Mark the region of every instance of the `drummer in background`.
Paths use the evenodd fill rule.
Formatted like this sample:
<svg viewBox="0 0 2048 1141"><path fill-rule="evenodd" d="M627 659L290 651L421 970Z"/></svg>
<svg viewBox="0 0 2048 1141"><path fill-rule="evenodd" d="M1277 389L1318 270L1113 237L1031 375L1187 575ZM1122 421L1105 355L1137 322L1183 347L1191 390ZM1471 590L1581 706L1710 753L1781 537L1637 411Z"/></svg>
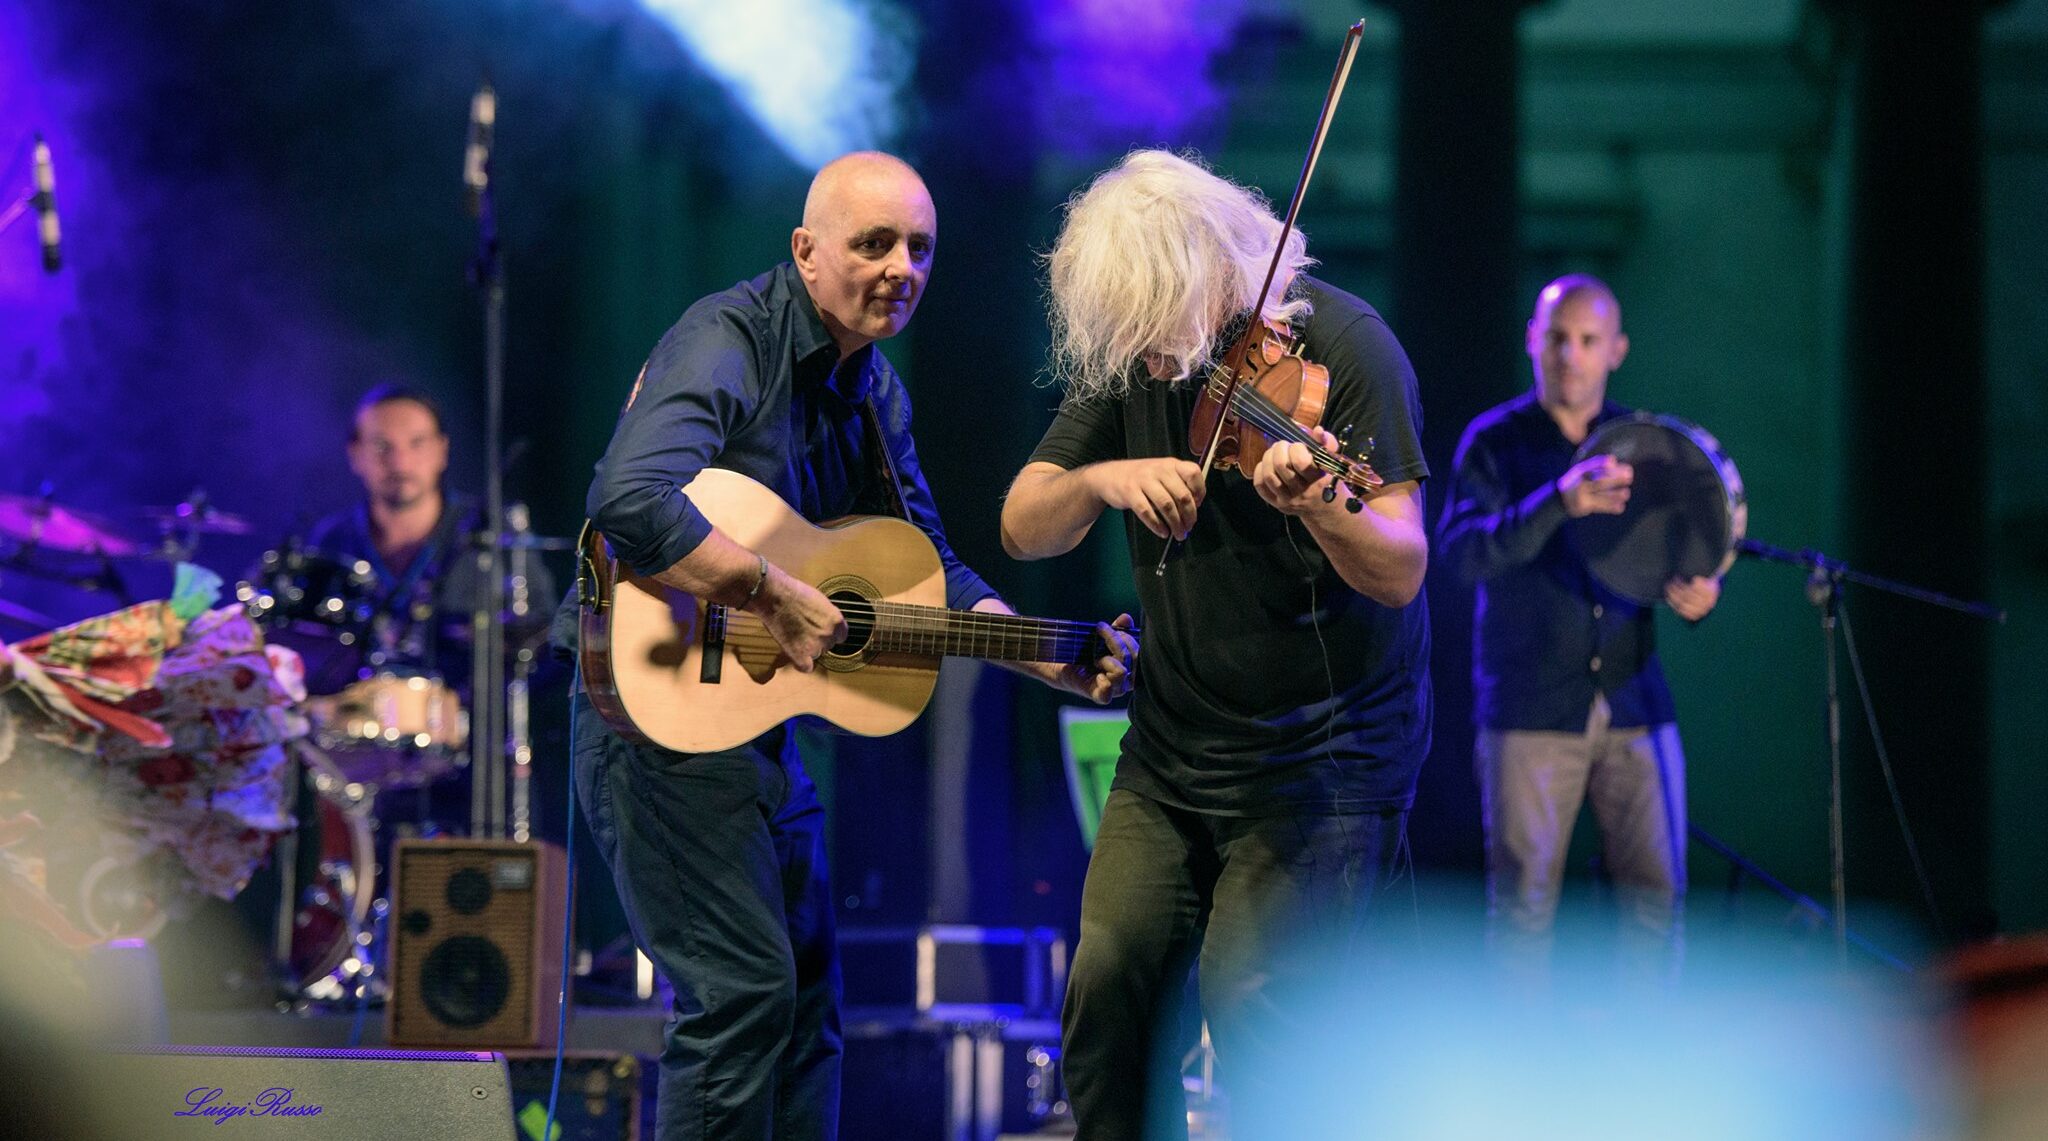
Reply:
<svg viewBox="0 0 2048 1141"><path fill-rule="evenodd" d="M1566 521L1592 514L1620 514L1630 499L1631 466L1603 454L1573 463L1574 452L1596 426L1631 411L1606 399L1606 382L1630 348L1616 296L1600 279L1575 273L1550 282L1539 295L1525 338L1535 389L1484 413L1467 426L1455 457L1453 482L1439 532L1439 557L1461 580L1475 584L1475 761L1485 833L1490 944L1513 966L1541 978L1547 971L1567 848L1581 805L1590 799L1619 903L1624 945L1655 967L1675 966L1682 925L1687 830L1683 762L1673 703L1654 652L1653 610L1614 596L1593 579ZM1663 598L1680 617L1696 623L1714 607L1721 591L1718 577L1668 582Z"/></svg>
<svg viewBox="0 0 2048 1141"><path fill-rule="evenodd" d="M348 440L347 457L365 492L362 502L319 520L307 535L307 545L330 557L368 560L376 574L374 609L360 666L371 671L421 672L442 676L465 692L471 664L467 635L478 582L465 537L481 527L481 507L475 497L447 491L443 484L450 448L438 407L423 391L387 382L369 390L357 404ZM541 627L557 602L552 578L538 559L530 559L528 589L536 628ZM353 675L339 678L309 678L310 687L320 693L356 680ZM521 631L508 630L508 643L515 641Z"/></svg>

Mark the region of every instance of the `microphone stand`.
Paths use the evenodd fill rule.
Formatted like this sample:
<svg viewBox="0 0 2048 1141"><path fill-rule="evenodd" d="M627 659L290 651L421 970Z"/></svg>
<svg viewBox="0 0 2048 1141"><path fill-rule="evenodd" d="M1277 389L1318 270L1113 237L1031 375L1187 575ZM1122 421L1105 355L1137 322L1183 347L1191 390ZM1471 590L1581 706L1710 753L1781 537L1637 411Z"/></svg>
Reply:
<svg viewBox="0 0 2048 1141"><path fill-rule="evenodd" d="M514 656L511 678L506 686L506 738L510 760L510 838L523 843L532 840L532 750L530 726L530 682L535 655L531 646L522 640ZM531 539L530 516L525 503L512 503L506 508L504 537L511 545L505 552L508 565L506 609L501 613L518 622L522 637L530 625L532 602L529 584Z"/></svg>
<svg viewBox="0 0 2048 1141"><path fill-rule="evenodd" d="M1830 879L1832 910L1832 931L1838 962L1846 966L1849 944L1847 918L1840 706L1835 632L1838 623L1849 638L1851 668L1855 673L1888 784L1891 778L1859 658L1854 651L1853 635L1848 635L1848 615L1842 600L1843 585L1850 582L2002 624L2007 616L2004 610L1856 570L1842 561L1811 548L1793 552L1753 539L1739 540L1736 551L1743 556L1801 567L1809 571L1805 589L1808 600L1820 609L1825 651L1825 712L1830 774L1829 817ZM1909 849L1915 846L1902 812L1899 819ZM1912 854L1916 872L1923 875L1923 892L1927 889L1916 849ZM1935 904L1929 892L1928 906Z"/></svg>
<svg viewBox="0 0 2048 1141"><path fill-rule="evenodd" d="M502 455L504 384L504 277L496 224L491 160L487 151L482 157L482 185L474 187L479 246L469 269L470 281L483 292L485 335L485 500L482 530L474 539L479 588L471 610L472 680L470 742L472 777L471 836L497 839L505 836L505 700L502 610L504 585L498 558L504 518Z"/></svg>

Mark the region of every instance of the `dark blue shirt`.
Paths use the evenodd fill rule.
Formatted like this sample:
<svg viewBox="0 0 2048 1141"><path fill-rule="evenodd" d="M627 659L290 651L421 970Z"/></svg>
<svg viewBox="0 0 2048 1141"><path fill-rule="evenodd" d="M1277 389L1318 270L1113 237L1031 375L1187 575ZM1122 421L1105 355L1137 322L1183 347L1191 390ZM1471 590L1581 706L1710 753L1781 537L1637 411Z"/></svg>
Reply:
<svg viewBox="0 0 2048 1141"><path fill-rule="evenodd" d="M914 452L907 388L882 353L871 344L843 361L793 265L787 264L693 304L658 343L594 477L587 510L622 562L640 574L658 574L693 552L713 527L679 488L708 465L741 473L769 487L807 519L818 523L849 514L892 513L886 478L870 446L860 409L864 398L872 396L881 436L896 467L907 517L931 539L946 571L948 606L963 610L997 593L954 556Z"/></svg>
<svg viewBox="0 0 2048 1141"><path fill-rule="evenodd" d="M1531 391L1482 414L1466 429L1455 458L1453 483L1438 534L1438 564L1477 588L1474 639L1475 722L1486 729L1583 731L1596 692L1606 694L1615 726L1631 727L1674 722L1674 707L1655 655L1653 611L1605 590L1589 573L1556 482L1570 468L1576 449ZM1591 422L1594 427L1630 412L1610 400Z"/></svg>

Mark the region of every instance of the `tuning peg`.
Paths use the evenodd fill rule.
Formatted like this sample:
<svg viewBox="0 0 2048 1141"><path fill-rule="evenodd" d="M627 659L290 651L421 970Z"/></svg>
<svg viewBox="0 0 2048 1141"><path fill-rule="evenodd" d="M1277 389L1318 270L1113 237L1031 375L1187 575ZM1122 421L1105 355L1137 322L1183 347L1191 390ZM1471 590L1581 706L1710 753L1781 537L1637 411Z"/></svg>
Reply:
<svg viewBox="0 0 2048 1141"><path fill-rule="evenodd" d="M1324 503L1329 503L1334 502L1337 494L1337 481L1333 479L1323 486L1322 497Z"/></svg>
<svg viewBox="0 0 2048 1141"><path fill-rule="evenodd" d="M1349 513L1356 514L1362 510L1363 504L1363 500L1354 494L1346 503L1346 509Z"/></svg>

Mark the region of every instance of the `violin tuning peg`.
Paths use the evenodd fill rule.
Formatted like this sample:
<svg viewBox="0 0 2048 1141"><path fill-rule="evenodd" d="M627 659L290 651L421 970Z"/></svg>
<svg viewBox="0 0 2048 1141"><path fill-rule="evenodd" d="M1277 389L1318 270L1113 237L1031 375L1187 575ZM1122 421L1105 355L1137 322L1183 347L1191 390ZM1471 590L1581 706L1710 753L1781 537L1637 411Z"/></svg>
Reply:
<svg viewBox="0 0 2048 1141"><path fill-rule="evenodd" d="M1363 500L1354 494L1346 503L1346 509L1348 513L1357 514L1362 510L1363 504Z"/></svg>
<svg viewBox="0 0 2048 1141"><path fill-rule="evenodd" d="M1325 485L1322 491L1322 498L1324 503L1333 503L1337 495L1337 488L1336 481L1332 480L1331 482Z"/></svg>

